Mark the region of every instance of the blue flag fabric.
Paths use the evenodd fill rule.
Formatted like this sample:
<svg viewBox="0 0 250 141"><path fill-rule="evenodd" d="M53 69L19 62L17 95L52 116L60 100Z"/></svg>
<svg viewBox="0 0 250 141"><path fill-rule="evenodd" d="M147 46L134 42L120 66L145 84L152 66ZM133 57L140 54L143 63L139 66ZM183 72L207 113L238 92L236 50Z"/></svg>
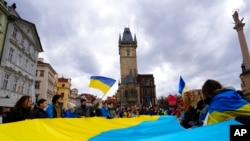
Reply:
<svg viewBox="0 0 250 141"><path fill-rule="evenodd" d="M199 127L188 129L183 128L180 124L179 120L174 116L138 116L140 117L128 118L120 118L108 119L100 117L86 118L66 118L44 119L38 119L28 120L7 124L0 124L0 134L1 140L6 141L25 141L29 140L42 141L67 141L71 140L78 141L147 141L185 141L189 140L194 141L229 141L230 133L230 125L240 125L240 123L234 120L229 120L215 124ZM26 130L31 129L33 130Z"/></svg>
<svg viewBox="0 0 250 141"><path fill-rule="evenodd" d="M151 97L149 96L148 95L147 100L149 107L150 109L152 106Z"/></svg>
<svg viewBox="0 0 250 141"><path fill-rule="evenodd" d="M95 88L100 90L101 91L105 94L106 94L116 81L115 79L110 78L102 76L91 76L90 79L89 87Z"/></svg>
<svg viewBox="0 0 250 141"><path fill-rule="evenodd" d="M182 77L183 76L180 76L179 85L179 91L178 92L183 95L187 90L188 92L188 90L184 81Z"/></svg>
<svg viewBox="0 0 250 141"><path fill-rule="evenodd" d="M238 116L244 115L246 116L250 116L250 104L238 94L236 90L232 89L225 89L215 96L210 103L208 110L208 115L207 120L205 124L212 124L220 122L225 120L231 118Z"/></svg>

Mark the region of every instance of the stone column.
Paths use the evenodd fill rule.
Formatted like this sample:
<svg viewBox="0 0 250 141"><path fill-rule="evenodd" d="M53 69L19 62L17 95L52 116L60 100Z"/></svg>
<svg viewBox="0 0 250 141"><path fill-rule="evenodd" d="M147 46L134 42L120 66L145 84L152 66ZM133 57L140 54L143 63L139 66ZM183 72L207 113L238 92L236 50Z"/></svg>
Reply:
<svg viewBox="0 0 250 141"><path fill-rule="evenodd" d="M243 60L242 69L242 73L240 75L241 82L241 86L244 97L250 101L250 59L249 52L247 44L243 30L245 23L242 22L244 18L243 18L240 20L239 21L238 11L235 11L233 15L232 15L235 22L234 30L235 29L237 31L240 44Z"/></svg>

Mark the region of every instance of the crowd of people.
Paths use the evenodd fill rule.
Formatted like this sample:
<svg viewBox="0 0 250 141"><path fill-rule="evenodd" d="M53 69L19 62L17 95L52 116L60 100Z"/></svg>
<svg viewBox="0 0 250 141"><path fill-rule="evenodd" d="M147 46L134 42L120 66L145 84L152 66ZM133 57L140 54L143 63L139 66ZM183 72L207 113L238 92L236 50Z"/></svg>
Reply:
<svg viewBox="0 0 250 141"><path fill-rule="evenodd" d="M71 118L92 117L96 116L100 117L104 117L108 119L117 118L128 118L137 117L141 115L169 115L176 116L180 120L180 124L185 128L191 128L203 126L203 125L216 123L230 119L234 119L244 124L250 124L250 105L248 101L244 98L241 91L238 91L231 87L225 87L217 81L209 79L202 85L202 93L198 95L194 95L194 94L190 92L186 92L182 98L182 99L178 101L176 105L168 107L161 108L157 107L152 107L140 108L136 106L125 107L119 106L114 106L114 103L100 100L102 99L96 99L92 102L92 106L87 106L87 102L85 99L81 99L81 103L80 106L77 106L73 103L68 102L68 108L64 109L62 106L63 101L61 95L53 95L52 102L48 104L48 101L45 99L38 99L36 106L32 106L32 101L31 97L26 95L21 97L16 103L14 107L11 110L1 107L0 112L0 119L3 123L7 123L31 119L42 118Z"/></svg>

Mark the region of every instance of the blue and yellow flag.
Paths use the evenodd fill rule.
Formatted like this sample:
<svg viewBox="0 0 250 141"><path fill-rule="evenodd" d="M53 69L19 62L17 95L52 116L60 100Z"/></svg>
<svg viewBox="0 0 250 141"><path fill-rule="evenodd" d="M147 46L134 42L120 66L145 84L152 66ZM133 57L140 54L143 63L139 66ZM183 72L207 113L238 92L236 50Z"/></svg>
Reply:
<svg viewBox="0 0 250 141"><path fill-rule="evenodd" d="M250 104L238 94L236 90L230 89L226 89L222 91L214 97L213 98L210 104L208 109L207 122L204 123L207 124L212 124L220 122L237 116L246 116L246 115L250 116Z"/></svg>
<svg viewBox="0 0 250 141"><path fill-rule="evenodd" d="M90 79L89 87L95 88L100 90L101 91L105 94L106 94L116 81L117 80L115 80L111 78L100 76L91 76Z"/></svg>
<svg viewBox="0 0 250 141"><path fill-rule="evenodd" d="M149 103L149 108L154 107L152 106L151 97L149 95L147 98L148 105Z"/></svg>
<svg viewBox="0 0 250 141"><path fill-rule="evenodd" d="M184 93L188 91L188 89L182 77L183 76L180 76L179 85L179 93L182 94L183 97Z"/></svg>
<svg viewBox="0 0 250 141"><path fill-rule="evenodd" d="M4 124L0 124L0 137L1 141L187 141L187 139L194 141L229 141L230 133L229 128L231 124L240 124L234 120L230 120L216 124L195 128L187 130L180 126L179 120L174 116L138 116L140 117L128 118L120 118L108 119L100 117L86 118L65 118L43 119L36 119Z"/></svg>

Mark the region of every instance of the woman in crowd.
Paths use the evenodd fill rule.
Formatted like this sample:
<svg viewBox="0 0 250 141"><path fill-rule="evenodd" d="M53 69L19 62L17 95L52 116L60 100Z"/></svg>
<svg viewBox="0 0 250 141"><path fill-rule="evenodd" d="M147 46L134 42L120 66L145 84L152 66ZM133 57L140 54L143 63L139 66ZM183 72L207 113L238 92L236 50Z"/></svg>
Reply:
<svg viewBox="0 0 250 141"><path fill-rule="evenodd" d="M21 97L16 103L14 107L11 111L12 112L7 113L6 117L6 121L5 121L6 123L20 121L28 119L32 119L34 118L34 114L32 110L32 100L30 96L26 95L25 95Z"/></svg>

